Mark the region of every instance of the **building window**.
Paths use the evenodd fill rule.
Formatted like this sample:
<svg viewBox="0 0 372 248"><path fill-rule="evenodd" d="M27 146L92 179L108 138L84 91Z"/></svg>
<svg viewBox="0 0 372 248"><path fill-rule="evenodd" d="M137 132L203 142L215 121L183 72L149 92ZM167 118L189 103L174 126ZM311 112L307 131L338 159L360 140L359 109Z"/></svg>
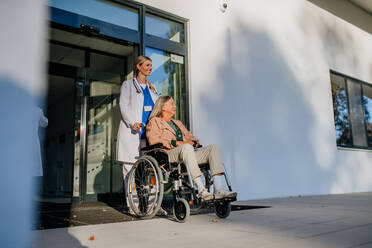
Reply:
<svg viewBox="0 0 372 248"><path fill-rule="evenodd" d="M144 18L144 28L145 32L144 39L143 53L151 58L153 63L153 71L149 79L155 86L161 95L168 95L173 97L177 108L175 119L181 120L189 129L188 102L187 65L187 52L185 40L186 31L185 28L186 21L181 18L171 17L164 14L166 13L159 13L147 6Z"/></svg>
<svg viewBox="0 0 372 248"><path fill-rule="evenodd" d="M185 24L163 18L156 15L151 14L147 14L146 17L146 33L152 35L165 39L170 40L175 42L184 43L184 25Z"/></svg>
<svg viewBox="0 0 372 248"><path fill-rule="evenodd" d="M334 120L336 135L336 140L337 146L342 147L368 149L372 149L372 121L371 117L372 109L372 85L350 77L331 71L331 87L333 104Z"/></svg>
<svg viewBox="0 0 372 248"><path fill-rule="evenodd" d="M153 71L149 79L156 87L159 93L159 94L172 96L175 102L177 109L175 118L182 121L183 123L187 123L186 93L185 70L184 61L184 57L180 55L173 54L165 51L159 50L154 48L146 47L145 54L152 59L153 67Z"/></svg>
<svg viewBox="0 0 372 248"><path fill-rule="evenodd" d="M362 87L363 96L363 100L362 101L365 112L365 121L367 137L367 142L369 147L372 147L372 116L371 118L372 112L372 86L363 84Z"/></svg>
<svg viewBox="0 0 372 248"><path fill-rule="evenodd" d="M46 1L47 5L60 9L84 16L91 17L104 22L121 26L137 31L139 30L139 15L138 10L124 5L116 3L112 1L104 0L66 0L62 1L58 0L50 0Z"/></svg>

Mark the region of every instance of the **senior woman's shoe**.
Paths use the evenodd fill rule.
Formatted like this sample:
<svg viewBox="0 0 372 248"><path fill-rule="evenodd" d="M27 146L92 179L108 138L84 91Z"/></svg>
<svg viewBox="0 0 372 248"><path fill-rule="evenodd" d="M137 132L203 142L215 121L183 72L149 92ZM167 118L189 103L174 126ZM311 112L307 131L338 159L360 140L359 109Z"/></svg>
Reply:
<svg viewBox="0 0 372 248"><path fill-rule="evenodd" d="M224 189L219 189L214 195L215 199L229 198L233 198L237 196L237 193L235 192L228 191Z"/></svg>
<svg viewBox="0 0 372 248"><path fill-rule="evenodd" d="M208 192L206 188L205 188L199 193L199 197L200 197L205 201L212 200L214 197L212 193Z"/></svg>

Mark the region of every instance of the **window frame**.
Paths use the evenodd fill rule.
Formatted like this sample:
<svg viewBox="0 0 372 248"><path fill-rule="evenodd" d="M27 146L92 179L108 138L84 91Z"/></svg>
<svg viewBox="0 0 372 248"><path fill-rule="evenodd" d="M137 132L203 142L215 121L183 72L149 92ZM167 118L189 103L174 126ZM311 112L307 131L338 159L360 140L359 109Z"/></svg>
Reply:
<svg viewBox="0 0 372 248"><path fill-rule="evenodd" d="M345 83L345 89L347 102L348 116L348 122L350 129L350 137L352 145L351 146L347 145L338 145L337 142L337 138L336 141L336 145L338 149L343 150L354 150L367 151L372 152L372 147L368 147L368 137L367 126L365 120L365 118L363 120L366 136L365 136L367 147L354 145L353 133L351 124L352 125L350 117L350 112L349 92L348 88L349 80L353 80L354 81L360 85L360 88L361 102L363 102L363 85L367 86L372 88L372 83L368 83L359 79L349 76L331 69L330 71L330 75L334 75L342 77ZM365 108L363 104L362 103L363 116L365 117ZM334 111L333 109L334 105L333 100L332 101L333 121L334 119ZM335 127L335 122L334 124L334 129ZM332 85L332 80L331 83Z"/></svg>
<svg viewBox="0 0 372 248"><path fill-rule="evenodd" d="M186 114L185 126L190 130L192 129L191 120L192 120L191 105L190 76L189 78L189 60L188 56L189 52L189 32L188 27L189 19L185 18L175 15L154 7L139 3L136 3L141 6L140 15L140 53L145 54L146 47L154 48L157 49L183 56L184 57L185 75L185 88L187 97L186 98L185 110ZM145 26L146 28L146 13L152 14L171 21L182 23L184 26L184 43L175 42L170 40L163 39L146 33ZM112 0L122 2L125 0Z"/></svg>
<svg viewBox="0 0 372 248"><path fill-rule="evenodd" d="M185 103L186 120L184 124L190 129L191 125L191 100L189 68L189 60L188 56L189 52L188 48L189 40L188 36L189 34L188 27L189 19L185 18L145 4L130 0L108 0L108 1L128 7L138 10L139 17L139 30L135 31L118 25L114 33L109 27L116 26L113 24L106 23L100 20L101 26L97 27L102 31L96 36L105 36L105 39L113 40L115 42L138 46L139 50L139 54L145 54L146 47L149 47L161 50L178 55L184 56L185 75L186 105ZM180 23L184 25L184 43L177 42L165 39L152 35L146 33L146 15L147 13L175 22ZM52 13L50 21L52 27L60 28L74 32L78 32L82 23L94 26L97 25L95 19L80 15L52 7L48 7L51 9ZM78 16L80 16L80 20L76 21Z"/></svg>

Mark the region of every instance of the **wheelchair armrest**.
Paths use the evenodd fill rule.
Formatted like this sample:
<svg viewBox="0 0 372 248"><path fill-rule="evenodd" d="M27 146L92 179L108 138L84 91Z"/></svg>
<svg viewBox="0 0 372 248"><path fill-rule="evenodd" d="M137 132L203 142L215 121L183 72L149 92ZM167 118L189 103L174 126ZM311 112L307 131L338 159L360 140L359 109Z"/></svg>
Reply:
<svg viewBox="0 0 372 248"><path fill-rule="evenodd" d="M156 144L149 146L147 146L143 148L141 148L141 151L148 151L158 148L162 148L163 146L163 144L161 143L156 143Z"/></svg>

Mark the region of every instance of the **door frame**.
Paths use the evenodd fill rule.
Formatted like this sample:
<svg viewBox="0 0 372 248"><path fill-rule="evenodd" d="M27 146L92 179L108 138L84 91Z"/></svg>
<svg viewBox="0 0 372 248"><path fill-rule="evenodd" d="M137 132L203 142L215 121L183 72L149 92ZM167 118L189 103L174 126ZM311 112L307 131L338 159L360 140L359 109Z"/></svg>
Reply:
<svg viewBox="0 0 372 248"><path fill-rule="evenodd" d="M72 168L72 185L71 202L94 202L98 201L111 202L116 202L124 199L124 193L115 193L87 194L87 163L88 133L87 135L88 122L87 117L89 105L89 96L90 94L89 89L91 81L87 72L90 66L90 56L91 52L123 59L125 68L127 67L128 62L125 56L121 56L102 51L54 40L49 40L50 44L54 44L77 49L84 51L85 60L83 69L76 67L67 65L63 65L51 62L49 65L49 70L52 71L52 75L57 74L62 74L57 72L55 66L62 66L66 69L64 71L71 77L83 83L81 100L80 129L80 157L79 180L79 197L73 197L74 188L73 190L74 182L74 168ZM118 40L118 39L101 35L98 35L94 37L127 46L132 46L134 50L134 56L138 56L139 44L124 40ZM50 25L51 28L59 29L65 31L90 36L87 34L83 33L75 28L51 22ZM76 108L77 91L76 87L78 87L75 83L74 96L74 105L73 114L75 114ZM83 75L83 79L79 80L77 75ZM74 162L72 161L71 166L74 167ZM75 122L75 117L73 117L73 121Z"/></svg>
<svg viewBox="0 0 372 248"><path fill-rule="evenodd" d="M189 20L185 18L164 11L135 1L119 0L108 0L111 2L136 9L139 15L139 27L138 31L133 30L120 26L102 21L86 16L81 15L57 8L49 6L50 12L50 21L51 27L56 28L75 33L93 36L120 44L134 46L134 58L141 54L145 54L145 48L150 47L173 53L184 56L185 60L185 73L186 93L189 97L186 98L186 126L191 127L191 109L189 83L188 46L188 36ZM146 25L146 14L151 14L180 23L184 25L185 38L184 43L180 43L164 39L148 34L145 29ZM74 201L82 202L87 201L96 201L101 196L96 196L86 195L87 145L87 134L84 132L84 144L82 144L80 165L80 173L85 173L80 179L85 178L84 182L80 182L79 195ZM87 115L89 88L89 81L86 77L83 89L84 92L82 102L82 114L85 113L81 120L81 131L86 132L87 124ZM91 32L81 28L82 23L99 29L99 32ZM86 64L89 64L89 57L85 56Z"/></svg>

